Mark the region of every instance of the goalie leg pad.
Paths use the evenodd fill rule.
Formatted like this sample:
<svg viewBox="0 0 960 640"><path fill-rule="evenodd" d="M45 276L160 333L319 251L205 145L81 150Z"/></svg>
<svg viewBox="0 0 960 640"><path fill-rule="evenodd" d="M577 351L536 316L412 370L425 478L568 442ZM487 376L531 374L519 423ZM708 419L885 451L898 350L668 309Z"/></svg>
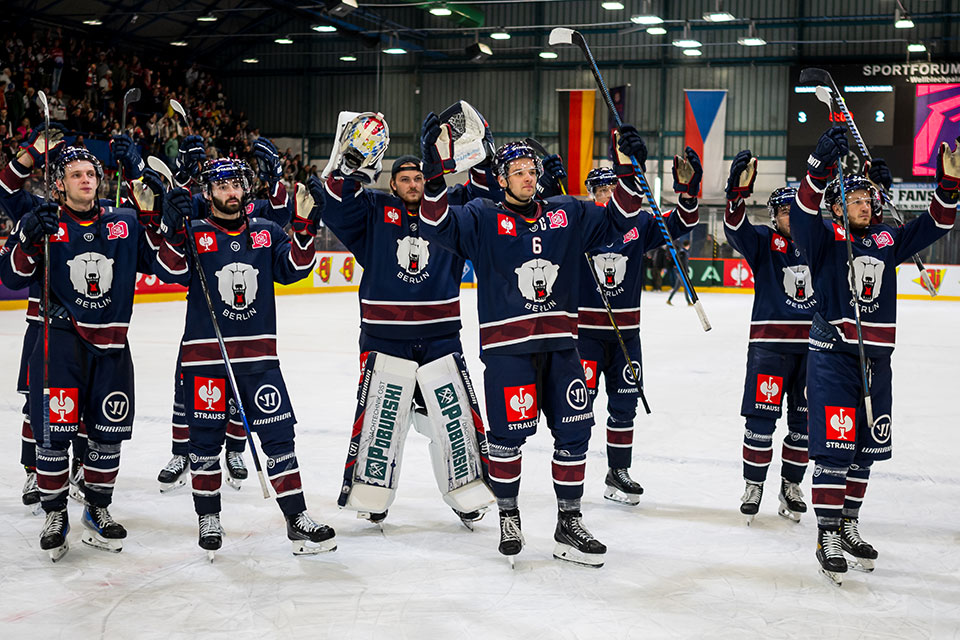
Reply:
<svg viewBox="0 0 960 640"><path fill-rule="evenodd" d="M344 474L344 481L338 503L342 507L358 511L378 513L386 511L393 501L399 477L403 446L410 423L410 410L416 385L417 362L370 351L366 361L361 382L358 404Z"/></svg>
<svg viewBox="0 0 960 640"><path fill-rule="evenodd" d="M457 353L447 355L420 367L416 376L427 408L427 416L415 415L414 423L418 431L430 439L429 449L435 477L444 500L451 507L462 512L472 512L487 506L495 500L487 484L487 446L476 398L463 358Z"/></svg>

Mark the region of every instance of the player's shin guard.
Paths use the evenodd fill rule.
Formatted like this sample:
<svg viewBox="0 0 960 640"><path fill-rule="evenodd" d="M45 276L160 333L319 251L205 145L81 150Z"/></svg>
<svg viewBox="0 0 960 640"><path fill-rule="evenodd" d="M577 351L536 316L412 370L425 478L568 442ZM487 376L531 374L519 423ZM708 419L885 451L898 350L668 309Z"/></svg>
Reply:
<svg viewBox="0 0 960 640"><path fill-rule="evenodd" d="M632 462L632 448L634 429L633 421L620 421L608 417L606 433L606 446L608 467L612 469L625 469L630 467Z"/></svg>
<svg viewBox="0 0 960 640"><path fill-rule="evenodd" d="M210 456L200 456L191 452L189 456L193 498L196 512L199 515L218 513L221 511L221 501L220 492L222 477L219 452Z"/></svg>
<svg viewBox="0 0 960 640"><path fill-rule="evenodd" d="M186 422L186 418L183 404L174 403L172 417L172 444L171 451L173 455L187 456L189 453L189 428Z"/></svg>
<svg viewBox="0 0 960 640"><path fill-rule="evenodd" d="M269 479L276 495L278 504L282 512L288 516L297 514L306 510L297 458L293 451L278 453L268 453L267 453L266 466Z"/></svg>
<svg viewBox="0 0 960 640"><path fill-rule="evenodd" d="M746 481L762 484L766 479L767 471L773 456L773 435L776 425L775 420L751 416L747 416L745 426L743 448L743 476Z"/></svg>
<svg viewBox="0 0 960 640"><path fill-rule="evenodd" d="M519 447L504 446L491 444L490 449L489 462L490 486L499 504L502 500L515 501L519 493L522 462L522 455Z"/></svg>
<svg viewBox="0 0 960 640"><path fill-rule="evenodd" d="M72 439L72 446L73 456L81 460L85 460L88 446L88 436L86 426L82 419L78 424L77 434Z"/></svg>
<svg viewBox="0 0 960 640"><path fill-rule="evenodd" d="M416 381L417 363L371 351L367 358L358 396L358 404L343 476L343 483L338 501L339 506L363 513L384 513L393 502L398 481L403 447L410 420L410 412Z"/></svg>
<svg viewBox="0 0 960 640"><path fill-rule="evenodd" d="M570 510L579 509L579 502L583 495L583 487L585 475L586 454L573 455L560 450L554 450L552 465L552 474L555 493L562 510Z"/></svg>
<svg viewBox="0 0 960 640"><path fill-rule="evenodd" d="M21 451L20 462L24 467L33 468L36 466L36 444L29 419L29 415L24 414L22 426L21 435Z"/></svg>
<svg viewBox="0 0 960 640"><path fill-rule="evenodd" d="M226 432L225 445L226 450L232 452L244 452L246 445L246 434L242 422L231 420L228 421Z"/></svg>
<svg viewBox="0 0 960 640"><path fill-rule="evenodd" d="M44 511L49 512L62 510L66 508L69 479L69 461L66 444L62 444L62 448L45 448L38 445L36 449L37 479L38 486Z"/></svg>
<svg viewBox="0 0 960 640"><path fill-rule="evenodd" d="M98 507L106 507L110 505L119 469L121 444L117 443L108 444L90 440L88 444L84 464L84 476L85 498L90 505Z"/></svg>
<svg viewBox="0 0 960 640"><path fill-rule="evenodd" d="M459 354L450 354L420 367L417 372L417 379L426 407L426 415L414 411L413 422L418 431L430 439L429 449L434 475L445 502L459 513L472 513L485 508L493 502L493 496L485 481L487 474L487 444L475 394L465 364Z"/></svg>
<svg viewBox="0 0 960 640"><path fill-rule="evenodd" d="M864 466L853 464L847 473L846 480L845 496L843 505L842 514L844 518L855 519L859 518L859 511L866 491L871 469L870 465Z"/></svg>
<svg viewBox="0 0 960 640"><path fill-rule="evenodd" d="M782 462L781 476L790 482L800 484L802 480L809 460L808 456L807 415L804 411L799 413L788 413L788 434L783 438L781 458Z"/></svg>
<svg viewBox="0 0 960 640"><path fill-rule="evenodd" d="M848 467L825 466L818 462L815 466L812 482L812 501L814 510L816 514L819 528L834 531L838 530L841 524L845 493L846 492Z"/></svg>

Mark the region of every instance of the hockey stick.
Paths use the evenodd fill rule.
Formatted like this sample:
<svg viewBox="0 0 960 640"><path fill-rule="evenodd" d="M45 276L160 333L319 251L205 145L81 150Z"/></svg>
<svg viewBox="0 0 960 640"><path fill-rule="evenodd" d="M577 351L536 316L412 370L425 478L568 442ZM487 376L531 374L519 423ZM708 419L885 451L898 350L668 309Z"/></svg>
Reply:
<svg viewBox="0 0 960 640"><path fill-rule="evenodd" d="M616 337L628 365L641 401L647 414L652 413L644 394L643 389L639 381L639 376L634 366L633 361L629 354L607 297L595 269L592 258L588 253L584 253L585 257L611 324L614 329ZM527 145L543 156L549 155L540 142L528 136L525 140ZM558 181L562 195L568 195L562 181Z"/></svg>
<svg viewBox="0 0 960 640"><path fill-rule="evenodd" d="M659 228L684 286L692 301L704 331L708 331L712 328L697 294L686 272L682 267L672 238L660 209L653 197L652 191L636 158L631 157L637 180L653 212ZM590 64L592 72L618 128L622 126L622 122L614 104L595 60L582 34L575 30L558 26L552 30L549 37L549 45L564 44L574 44L580 48Z"/></svg>
<svg viewBox="0 0 960 640"><path fill-rule="evenodd" d="M827 91L826 84L832 89L835 102L848 126L861 153L867 161L872 161L872 157L862 137L839 89L828 71L818 68L807 68L802 70L799 79L801 83L814 82L819 84L816 90L818 99L828 104L830 99L825 99L821 94ZM924 287L932 297L936 296L937 292L919 255L915 253L912 258L920 273L921 280ZM881 190L886 197L886 203L898 227L902 227L904 223L902 216L894 204L888 192L881 187Z"/></svg>
<svg viewBox="0 0 960 640"><path fill-rule="evenodd" d="M139 88L131 88L125 94L123 100L121 135L125 134L127 117L127 113L129 105L140 100L141 92ZM118 181L115 202L118 208L120 205L120 198L123 175L123 170L122 163L118 161L117 180Z"/></svg>
<svg viewBox="0 0 960 640"><path fill-rule="evenodd" d="M175 184L173 180L173 174L165 162L157 156L149 156L147 160L147 165L166 179L171 188L175 187Z"/></svg>
<svg viewBox="0 0 960 640"><path fill-rule="evenodd" d="M853 303L861 372L861 379L864 391L864 400L867 416L868 426L872 428L874 421L867 366L867 360L864 347L860 308L855 277L853 248L847 208L847 204L842 164L838 158L837 168L839 173L838 180L841 199L843 228L847 252L848 272L848 281ZM829 91L818 91L822 87L818 87L817 96L820 101L824 102L832 115L831 96ZM836 98L838 94L834 93L832 98Z"/></svg>
<svg viewBox="0 0 960 640"><path fill-rule="evenodd" d="M50 240L48 234L44 234L44 264L42 301L43 305L43 397L42 401L43 423L43 443L45 447L51 447L50 426L50 400L51 396L49 378L50 350L50 317L49 313L50 305L50 280L51 276L50 259ZM50 196L49 169L49 137L50 121L49 104L45 93L41 90L37 94L43 110L45 127L44 134L44 184L45 192L44 197L47 201Z"/></svg>
<svg viewBox="0 0 960 640"><path fill-rule="evenodd" d="M183 122L188 134L192 132L191 129L187 114L180 102L175 99L170 99L170 105L173 110L181 116Z"/></svg>

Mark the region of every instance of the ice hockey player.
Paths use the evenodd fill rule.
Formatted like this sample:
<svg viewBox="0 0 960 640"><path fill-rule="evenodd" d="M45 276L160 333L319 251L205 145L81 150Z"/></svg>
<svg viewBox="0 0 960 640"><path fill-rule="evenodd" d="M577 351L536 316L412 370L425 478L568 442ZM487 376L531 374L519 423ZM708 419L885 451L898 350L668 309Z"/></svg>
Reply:
<svg viewBox="0 0 960 640"><path fill-rule="evenodd" d="M640 303L644 252L664 245L663 236L655 222L644 226L642 236L639 227L634 227L610 245L591 252L581 265L577 345L583 367L591 408L599 390L599 378L603 376L607 398L606 450L608 469L605 479L604 498L629 505L638 505L643 487L630 477L635 418L640 391L643 387L640 333ZM617 185L617 176L611 168L595 168L588 173L585 184L594 202L606 207ZM682 235L689 231L681 216L667 215L668 227L672 235ZM675 187L683 189L680 194L699 192L698 176L695 183L675 183ZM685 151L686 159L698 174L701 170L695 153ZM604 304L604 297L611 308L620 336L611 323ZM622 347L627 350L632 363L627 363ZM602 290L596 287L599 279ZM592 267L597 277L589 272ZM641 216L650 217L645 211Z"/></svg>
<svg viewBox="0 0 960 640"><path fill-rule="evenodd" d="M208 305L212 306L228 352L250 429L256 432L267 459L266 468L286 521L287 537L292 541L295 556L336 549L334 529L314 521L307 512L294 445L294 427L296 420L279 366L276 345L276 310L272 283L290 284L310 275L316 258L313 243L317 222L314 204L303 184L298 186L297 210L293 220L293 240L275 223L263 218L248 218L246 205L252 188L253 172L245 162L231 158L206 161L200 179L210 203L210 217L188 222L197 209L188 191L178 187L164 197L162 227L165 238L158 255L163 280L188 285L188 302L181 352L186 419L189 427L190 463L194 503L199 521L199 545L211 555L222 546L220 452L226 436L227 422L240 418ZM206 290L197 271L201 268L210 289ZM199 264L186 255L196 255Z"/></svg>
<svg viewBox="0 0 960 640"><path fill-rule="evenodd" d="M895 346L896 320L896 266L945 235L953 227L960 190L960 149L953 151L945 142L939 147L936 174L937 185L927 212L899 228L883 224L879 193L871 181L859 176L837 177L839 160L849 151L845 127L833 127L823 134L808 159L808 168L790 212L790 228L795 242L813 271L813 282L818 302L810 331L807 370L809 453L815 462L812 484L812 500L818 523L817 558L824 574L839 585L848 567L872 572L878 552L860 537L859 514L873 463L892 456L892 378L890 357ZM861 370L854 303L858 305L867 370ZM853 257L849 263L847 241L842 223L845 200ZM826 205L835 222L829 222L820 217L821 202ZM868 380L872 406L865 401L864 378ZM849 565L843 553L853 558ZM866 415L872 408L872 422Z"/></svg>
<svg viewBox="0 0 960 640"><path fill-rule="evenodd" d="M685 272L689 273L689 267L688 267L690 243L689 239L685 239L681 242L675 242L675 247L680 266ZM684 290L684 296L687 300L688 306L693 305L683 281L677 269L676 265L672 265L674 274L674 281L672 289L665 303L672 306L672 298L682 287Z"/></svg>
<svg viewBox="0 0 960 640"><path fill-rule="evenodd" d="M788 431L782 442L778 514L798 522L807 509L800 486L808 462L807 437L806 367L810 324L816 307L811 271L791 237L789 212L796 195L796 188L779 187L768 197L767 208L772 226L754 225L747 219L745 200L752 195L757 172L757 160L748 149L738 153L732 162L726 189L725 231L728 243L744 257L753 272L755 289L751 318L745 383L741 409L745 422L742 457L745 488L739 509L750 525L758 512L768 468L773 458L773 435L786 397Z"/></svg>
<svg viewBox="0 0 960 640"><path fill-rule="evenodd" d="M268 199L256 199L245 204L247 218L268 218L283 227L290 222L292 203L281 180L282 174L282 163L276 148L268 138L260 137L253 143L253 153L257 161L258 176L262 185L267 186ZM183 378L179 352L174 382L174 402L172 418L172 457L157 475L161 493L166 493L185 485L187 479L189 444L189 431L186 421L184 402ZM225 453L225 464L227 471L227 485L239 490L248 473L243 457L247 438L239 420L229 420L227 426ZM180 145L175 165L176 170L175 181L181 186L190 187L199 177L199 170L206 158L203 137L192 135L184 138ZM199 219L209 216L212 206L203 189L193 195L195 209L193 217Z"/></svg>
<svg viewBox="0 0 960 640"><path fill-rule="evenodd" d="M84 483L83 542L104 550L119 552L127 530L112 518L109 509L119 466L121 442L131 437L134 414L134 386L132 361L126 335L131 315L137 271L153 273L156 255L151 248L133 210L101 206L96 197L104 175L99 161L85 148L68 147L62 150L51 168L59 205L31 195L37 206L21 218L15 233L15 243L0 263L0 278L13 289L29 285L33 296L39 296L44 269L42 254L44 236L50 236L50 290L50 352L57 365L49 367L50 401L48 415L44 416L44 340L38 337L29 361L30 415L36 441L37 476L43 509L48 514L41 536L41 546L56 562L68 549L67 489L69 472L67 448L83 417L87 427L88 443L83 466Z"/></svg>
<svg viewBox="0 0 960 640"><path fill-rule="evenodd" d="M500 512L501 540L498 551L512 559L523 547L518 504L522 444L535 432L541 409L554 438L552 473L559 507L554 557L591 566L602 566L607 548L584 527L580 510L588 442L593 423L583 370L575 345L580 269L584 251L605 246L636 226L642 237L653 218L640 215L641 199L635 188L633 164L622 154L617 165L620 182L608 208L567 197L535 199L536 183L542 171L537 153L523 142L511 142L497 149L493 168L506 195L501 204L480 198L458 207L449 204L443 178L445 161L449 158L446 129L432 113L424 121L421 138L426 190L421 209L425 237L472 261L478 273L478 306L490 449L490 479ZM634 128L623 127L619 142L621 152L645 160L645 146ZM687 223L696 222L696 204Z"/></svg>
<svg viewBox="0 0 960 640"><path fill-rule="evenodd" d="M359 169L345 176L335 171L322 185L319 179L310 180L315 200L326 203L322 221L337 235L364 268L359 290L361 323L360 339L361 375L357 410L338 504L377 524L383 522L397 492L404 442L412 419L415 428L428 438L432 469L443 500L470 529L494 500L487 484L486 440L475 394L461 350L459 291L465 260L423 237L420 212L424 183L419 157L401 156L391 166L390 194L368 188L381 160L377 155L366 155ZM370 113L352 125L371 140L383 141L387 129ZM453 186L450 196L458 202L488 189L477 190L474 185L487 185L483 170L473 168L471 186ZM360 153L364 145L353 142L348 153ZM348 129L343 139L358 141ZM387 146L377 143L381 157Z"/></svg>

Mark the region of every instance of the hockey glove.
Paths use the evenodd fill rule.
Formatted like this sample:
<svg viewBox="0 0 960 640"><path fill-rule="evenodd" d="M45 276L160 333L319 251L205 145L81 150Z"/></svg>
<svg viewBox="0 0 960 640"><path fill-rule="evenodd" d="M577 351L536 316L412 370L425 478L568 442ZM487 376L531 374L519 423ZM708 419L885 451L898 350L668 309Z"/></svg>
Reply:
<svg viewBox="0 0 960 640"><path fill-rule="evenodd" d="M186 137L181 141L175 163L174 179L178 186L185 186L192 180L198 178L201 164L206 158L203 137L195 135L191 135Z"/></svg>
<svg viewBox="0 0 960 640"><path fill-rule="evenodd" d="M684 157L675 156L672 169L674 181L673 190L679 195L688 198L698 198L703 174L703 169L699 156L691 147L687 146L684 151Z"/></svg>
<svg viewBox="0 0 960 640"><path fill-rule="evenodd" d="M161 205L164 191L162 177L154 169L147 168L139 180L131 181L132 187L131 194L136 206L139 223L146 228L154 230L159 229Z"/></svg>
<svg viewBox="0 0 960 640"><path fill-rule="evenodd" d="M442 124L434 112L430 112L424 120L421 131L421 154L423 161L423 171L426 183L448 173L452 173L455 169L456 164L453 158L453 142L449 124Z"/></svg>
<svg viewBox="0 0 960 640"><path fill-rule="evenodd" d="M258 176L260 181L268 185L272 191L273 186L281 179L283 171L282 162L275 146L268 138L260 137L253 143L253 154L257 160L258 168Z"/></svg>
<svg viewBox="0 0 960 640"><path fill-rule="evenodd" d="M726 187L726 197L728 201L735 201L751 197L757 173L758 159L753 157L751 150L743 150L736 155L732 163Z"/></svg>
<svg viewBox="0 0 960 640"><path fill-rule="evenodd" d="M542 162L543 168L548 181L558 188L562 184L562 180L567 177L567 173L564 168L562 158L556 154L544 157Z"/></svg>
<svg viewBox="0 0 960 640"><path fill-rule="evenodd" d="M614 133L616 155L615 164L615 172L619 177L636 175L636 169L631 158L635 159L641 171L646 172L645 162L647 158L647 147L634 126L626 124L621 126L619 130Z"/></svg>
<svg viewBox="0 0 960 640"><path fill-rule="evenodd" d="M936 192L941 199L950 204L956 203L960 194L960 140L957 141L956 150L951 150L948 143L942 142L938 151L936 177L938 185Z"/></svg>
<svg viewBox="0 0 960 640"><path fill-rule="evenodd" d="M59 205L52 202L44 202L29 212L20 220L16 231L21 249L31 255L36 255L41 251L44 235L55 235L59 230Z"/></svg>
<svg viewBox="0 0 960 640"><path fill-rule="evenodd" d="M826 131L820 138L815 149L808 157L808 174L815 180L827 182L833 179L837 173L838 161L848 153L849 147L845 127L835 126Z"/></svg>
<svg viewBox="0 0 960 640"><path fill-rule="evenodd" d="M174 188L163 199L161 210L162 214L160 228L160 233L169 240L171 245L178 246L184 243L185 237L183 230L185 220L191 217L194 208L192 198L188 190L181 188Z"/></svg>
<svg viewBox="0 0 960 640"><path fill-rule="evenodd" d="M324 200L321 192L319 200L313 196L314 187L295 182L294 214L291 221L291 225L294 231L299 234L307 234L311 236L316 236L318 225L321 219L324 206Z"/></svg>
<svg viewBox="0 0 960 640"><path fill-rule="evenodd" d="M44 152L48 140L44 134L46 124L41 124L28 133L20 147L32 157L34 166L39 169L43 169ZM55 122L50 124L48 156L52 163L61 146L64 142L65 126Z"/></svg>
<svg viewBox="0 0 960 640"><path fill-rule="evenodd" d="M888 166L884 160L880 158L875 158L870 161L867 161L864 166L864 171L871 182L880 187L881 191L886 192L891 188L893 182L893 178Z"/></svg>
<svg viewBox="0 0 960 640"><path fill-rule="evenodd" d="M117 163L122 166L125 177L129 179L136 179L142 176L145 168L145 164L136 145L130 137L124 134L124 135L113 136L110 143L111 150Z"/></svg>

